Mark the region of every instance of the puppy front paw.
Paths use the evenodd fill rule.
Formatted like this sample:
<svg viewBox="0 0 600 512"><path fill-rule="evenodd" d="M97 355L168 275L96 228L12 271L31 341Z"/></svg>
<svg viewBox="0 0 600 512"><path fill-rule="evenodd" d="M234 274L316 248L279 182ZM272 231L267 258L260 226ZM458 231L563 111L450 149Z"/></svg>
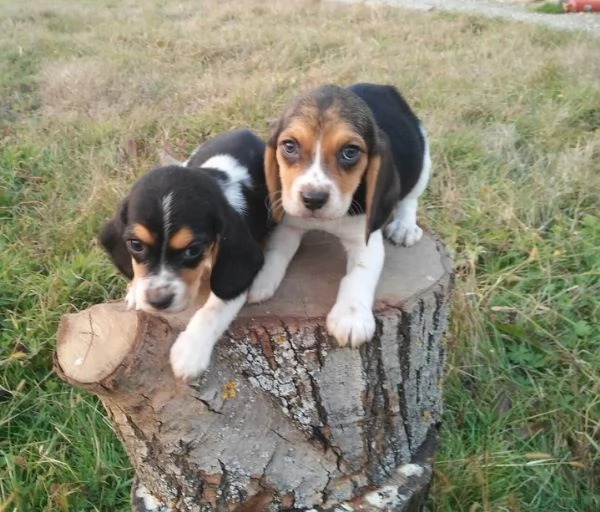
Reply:
<svg viewBox="0 0 600 512"><path fill-rule="evenodd" d="M340 346L345 346L349 343L351 347L355 348L371 340L374 335L376 326L374 316L372 310L364 305L356 301L340 302L338 300L327 316L327 328L329 333L335 337Z"/></svg>
<svg viewBox="0 0 600 512"><path fill-rule="evenodd" d="M384 231L387 238L397 245L403 245L407 247L413 246L422 238L423 232L421 228L415 223L408 223L400 219L394 219L385 227Z"/></svg>
<svg viewBox="0 0 600 512"><path fill-rule="evenodd" d="M137 281L134 280L129 284L126 296L125 297L125 303L128 310L139 309L141 308L141 305L137 299L137 295L138 291L137 290L138 286L137 285Z"/></svg>
<svg viewBox="0 0 600 512"><path fill-rule="evenodd" d="M188 329L180 333L177 339L170 349L170 361L173 372L175 376L185 381L193 379L206 371L210 363L213 343L208 343L203 340L201 335Z"/></svg>
<svg viewBox="0 0 600 512"><path fill-rule="evenodd" d="M273 297L280 283L280 279L277 278L277 273L272 271L270 272L265 272L263 268L257 275L250 288L248 295L247 302L251 304L265 301Z"/></svg>

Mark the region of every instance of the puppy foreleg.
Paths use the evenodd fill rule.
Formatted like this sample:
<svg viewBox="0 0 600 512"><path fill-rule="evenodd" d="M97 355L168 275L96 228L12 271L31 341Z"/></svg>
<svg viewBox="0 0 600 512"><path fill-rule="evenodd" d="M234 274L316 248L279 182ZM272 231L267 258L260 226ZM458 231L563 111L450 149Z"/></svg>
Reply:
<svg viewBox="0 0 600 512"><path fill-rule="evenodd" d="M284 277L288 266L291 260L297 251L304 233L302 229L289 226L284 220L275 229L268 240L265 251L265 259L263 267L257 275L249 291L248 298L248 303L257 303L267 300L273 296L280 285Z"/></svg>
<svg viewBox="0 0 600 512"><path fill-rule="evenodd" d="M371 340L375 332L375 320L372 310L376 288L384 262L384 249L381 229L370 234L369 242L366 246L362 238L351 241L342 241L346 249L348 258L347 273L341 281L336 302L327 318L327 328L330 334L335 337L341 347L349 344L353 347L358 347L363 343Z"/></svg>
<svg viewBox="0 0 600 512"><path fill-rule="evenodd" d="M127 309L132 310L140 310L144 309L145 301L145 287L141 279L133 277L135 278L129 283L127 293L125 299Z"/></svg>
<svg viewBox="0 0 600 512"><path fill-rule="evenodd" d="M246 301L247 292L244 293L232 300L224 301L219 298L212 292L206 303L194 315L189 322L185 330L181 332L171 349L169 356L174 375L185 380L195 378L208 368L214 346L234 319Z"/></svg>

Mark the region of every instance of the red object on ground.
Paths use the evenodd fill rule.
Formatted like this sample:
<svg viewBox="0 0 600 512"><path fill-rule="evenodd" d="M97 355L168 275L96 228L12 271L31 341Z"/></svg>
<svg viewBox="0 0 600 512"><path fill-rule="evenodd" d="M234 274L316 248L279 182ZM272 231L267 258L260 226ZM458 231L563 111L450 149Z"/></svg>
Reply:
<svg viewBox="0 0 600 512"><path fill-rule="evenodd" d="M567 12L596 12L600 11L600 0L570 0L563 3L563 9Z"/></svg>

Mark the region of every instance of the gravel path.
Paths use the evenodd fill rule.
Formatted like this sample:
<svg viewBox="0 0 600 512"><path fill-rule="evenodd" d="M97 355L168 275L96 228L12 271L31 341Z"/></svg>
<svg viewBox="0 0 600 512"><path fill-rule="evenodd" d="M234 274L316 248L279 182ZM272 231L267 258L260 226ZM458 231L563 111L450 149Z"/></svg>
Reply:
<svg viewBox="0 0 600 512"><path fill-rule="evenodd" d="M419 10L441 10L455 12L470 12L487 16L545 25L555 29L575 31L586 31L600 35L600 13L589 13L581 14L577 13L563 14L544 14L533 12L527 7L533 3L525 0L394 0L333 0L342 3L388 4Z"/></svg>

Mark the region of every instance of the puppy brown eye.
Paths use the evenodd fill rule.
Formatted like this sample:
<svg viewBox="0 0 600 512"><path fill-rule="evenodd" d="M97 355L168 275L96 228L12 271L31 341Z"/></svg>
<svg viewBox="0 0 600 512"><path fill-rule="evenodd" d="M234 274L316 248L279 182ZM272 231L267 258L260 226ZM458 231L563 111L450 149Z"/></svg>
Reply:
<svg viewBox="0 0 600 512"><path fill-rule="evenodd" d="M139 255L143 253L145 248L144 244L139 240L137 239L132 238L127 240L127 246L130 252L133 254Z"/></svg>
<svg viewBox="0 0 600 512"><path fill-rule="evenodd" d="M339 163L344 167L347 167L355 164L359 160L360 154L360 148L355 145L346 145L339 151L338 156Z"/></svg>
<svg viewBox="0 0 600 512"><path fill-rule="evenodd" d="M281 143L281 145L284 155L292 157L298 155L299 150L297 142L293 140L286 140Z"/></svg>
<svg viewBox="0 0 600 512"><path fill-rule="evenodd" d="M195 259L202 254L202 245L198 243L193 243L183 250L182 255L185 261L186 260L191 260Z"/></svg>

